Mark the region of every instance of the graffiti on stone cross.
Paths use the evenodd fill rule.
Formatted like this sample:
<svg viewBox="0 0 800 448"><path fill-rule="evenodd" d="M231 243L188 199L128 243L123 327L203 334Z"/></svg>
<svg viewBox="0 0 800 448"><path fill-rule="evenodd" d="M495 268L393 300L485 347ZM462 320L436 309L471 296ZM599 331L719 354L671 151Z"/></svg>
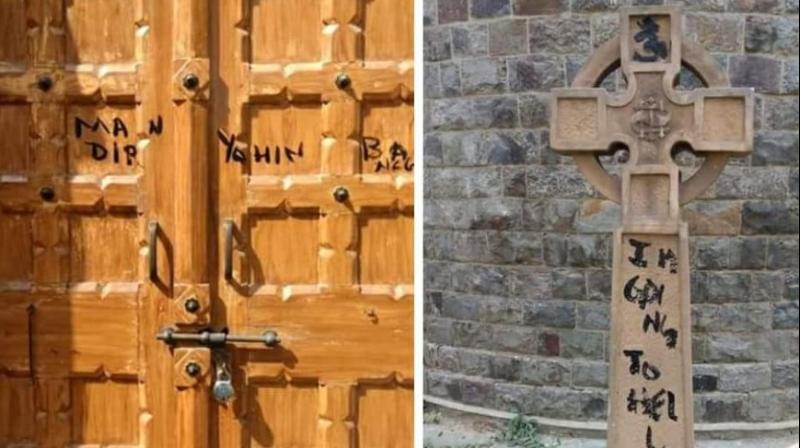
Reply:
<svg viewBox="0 0 800 448"><path fill-rule="evenodd" d="M644 354L644 350L623 350L624 355L630 359L629 372L632 375L637 375L641 374L646 380L653 381L661 377L661 372L659 368L651 364L646 360L641 360Z"/></svg>
<svg viewBox="0 0 800 448"><path fill-rule="evenodd" d="M660 281L659 278L672 278L678 273L678 259L672 247L663 247L659 243L660 239L651 240L640 235L626 238L629 250L625 258L628 267L629 276L624 283L623 294L626 301L636 306L630 312L642 314L641 331L643 335L654 334L662 337L669 354L677 347L679 331L668 324L668 314L664 306L664 299L669 296L666 289L674 283L667 281ZM675 392L668 387L662 387L659 383L663 376L663 368L648 355L648 349L627 347L622 352L627 361L627 374L632 378L641 378L652 387L629 387L626 399L626 410L629 414L645 416L649 422L646 430L644 448L656 447L653 426L665 417L669 420L678 422L677 400ZM661 357L662 362L670 363L670 359Z"/></svg>
<svg viewBox="0 0 800 448"><path fill-rule="evenodd" d="M642 277L647 274L647 266L654 266L672 275L677 274L677 257L672 249L668 247L657 247L657 263L654 265L649 262L647 256L653 243L630 237L628 241L634 253L627 257L629 264L635 268L643 271L628 278L623 289L623 295L628 302L636 304L641 310L645 310L649 305L656 306L661 306L666 290L666 284L658 283L649 277ZM668 316L666 312L657 310L645 313L642 323L642 330L644 334L651 332L663 336L669 349L675 349L678 339L678 330L667 325Z"/></svg>
<svg viewBox="0 0 800 448"><path fill-rule="evenodd" d="M616 448L685 448L694 446L692 386L691 314L688 225L681 218L681 206L701 195L718 176L730 156L744 156L752 152L754 95L752 88L731 88L703 46L683 37L681 13L677 7L657 6L623 9L620 16L621 35L598 48L575 76L570 88L551 90L550 146L560 154L572 156L578 168L601 194L622 206L622 222L614 237L613 284L611 314L608 446ZM687 144L705 160L690 178L681 178L679 170L671 158L677 143ZM708 87L678 92L673 87L673 80L684 64L710 83ZM622 144L628 147L633 157L617 171L605 171L597 158ZM598 87L618 63L627 80L627 91L612 93Z"/></svg>
<svg viewBox="0 0 800 448"><path fill-rule="evenodd" d="M639 31L634 36L635 42L641 43L645 54L635 51L633 57L636 62L656 62L660 60L666 60L669 53L669 48L666 42L661 41L659 37L660 26L652 16L646 16L636 21Z"/></svg>
<svg viewBox="0 0 800 448"><path fill-rule="evenodd" d="M642 327L644 333L651 332L662 335L665 340L667 348L672 349L676 347L678 339L678 331L674 328L668 328L666 322L668 317L666 313L662 314L661 311L655 311L652 315L647 313L644 317Z"/></svg>
<svg viewBox="0 0 800 448"><path fill-rule="evenodd" d="M672 391L662 388L657 392L652 394L644 387L639 391L631 387L627 399L627 408L629 412L636 414L640 412L654 422L660 421L662 415L666 415L670 420L677 421L679 417L676 415L675 404L676 402L675 395Z"/></svg>

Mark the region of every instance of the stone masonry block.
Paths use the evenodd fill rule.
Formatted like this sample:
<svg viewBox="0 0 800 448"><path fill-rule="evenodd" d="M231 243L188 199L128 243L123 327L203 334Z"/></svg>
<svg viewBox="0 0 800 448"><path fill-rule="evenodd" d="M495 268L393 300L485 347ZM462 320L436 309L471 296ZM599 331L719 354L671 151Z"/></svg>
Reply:
<svg viewBox="0 0 800 448"><path fill-rule="evenodd" d="M731 85L735 87L754 87L758 93L780 93L782 85L782 64L780 60L769 56L757 55L735 55L730 57L729 62L729 73Z"/></svg>
<svg viewBox="0 0 800 448"><path fill-rule="evenodd" d="M509 87L511 91L517 92L538 90L536 91L548 91L553 88L560 87L564 87L565 81L562 57L551 55L525 55L527 56L512 57L507 60L509 77Z"/></svg>
<svg viewBox="0 0 800 448"><path fill-rule="evenodd" d="M452 37L453 58L463 58L484 56L488 55L488 27L484 24L465 24L451 27Z"/></svg>
<svg viewBox="0 0 800 448"><path fill-rule="evenodd" d="M470 0L471 7L470 8L471 14L473 18L486 18L499 17L509 15L510 11L510 0Z"/></svg>
<svg viewBox="0 0 800 448"><path fill-rule="evenodd" d="M579 16L549 16L545 17L534 17L529 20L529 47L532 53L546 53L561 54L587 52L591 49L591 42L590 21Z"/></svg>
<svg viewBox="0 0 800 448"><path fill-rule="evenodd" d="M438 24L444 24L465 21L468 19L468 0L438 0Z"/></svg>
<svg viewBox="0 0 800 448"><path fill-rule="evenodd" d="M685 25L684 32L688 39L701 44L710 52L718 52L733 53L739 51L743 44L743 40L741 19L737 16L697 14L687 14L685 17Z"/></svg>
<svg viewBox="0 0 800 448"><path fill-rule="evenodd" d="M797 56L798 42L798 22L796 18L768 15L751 15L746 18L745 29L745 50L750 53L765 53L783 56Z"/></svg>
<svg viewBox="0 0 800 448"><path fill-rule="evenodd" d="M499 56L523 54L528 53L527 20L514 18L493 22L489 24L489 54L492 56Z"/></svg>
<svg viewBox="0 0 800 448"><path fill-rule="evenodd" d="M462 79L462 89L465 95L481 94L504 93L507 89L507 67L504 59L493 58L480 58L462 61L461 73Z"/></svg>

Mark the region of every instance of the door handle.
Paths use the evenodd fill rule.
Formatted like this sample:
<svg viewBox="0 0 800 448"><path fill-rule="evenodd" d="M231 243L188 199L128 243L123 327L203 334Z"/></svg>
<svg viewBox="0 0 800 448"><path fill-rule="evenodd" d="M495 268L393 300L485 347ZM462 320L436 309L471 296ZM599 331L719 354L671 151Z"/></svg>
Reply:
<svg viewBox="0 0 800 448"><path fill-rule="evenodd" d="M197 333L176 331L174 328L167 328L160 331L155 337L169 345L173 345L180 342L193 342L204 346L213 347L220 347L230 343L238 342L243 343L261 343L270 348L277 347L281 342L279 335L273 330L268 330L260 335L232 335L225 332L217 332L204 330Z"/></svg>
<svg viewBox="0 0 800 448"><path fill-rule="evenodd" d="M226 281L232 281L233 277L233 237L234 223L232 219L226 219L223 224L224 238L224 277Z"/></svg>
<svg viewBox="0 0 800 448"><path fill-rule="evenodd" d="M158 280L157 259L157 242L159 226L155 220L148 223L148 255L149 257L148 262L149 278L152 282L156 282Z"/></svg>

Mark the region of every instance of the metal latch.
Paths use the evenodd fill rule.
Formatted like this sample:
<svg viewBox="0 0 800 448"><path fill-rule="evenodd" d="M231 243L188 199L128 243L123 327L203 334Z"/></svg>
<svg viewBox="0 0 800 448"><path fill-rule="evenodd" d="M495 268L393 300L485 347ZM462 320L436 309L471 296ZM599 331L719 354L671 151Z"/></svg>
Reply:
<svg viewBox="0 0 800 448"><path fill-rule="evenodd" d="M204 330L197 332L178 331L173 328L164 328L155 337L169 345L175 345L180 342L188 342L210 347L213 357L215 377L211 391L216 401L222 404L228 403L235 398L236 394L233 383L230 366L230 352L224 347L229 343L260 343L270 348L274 348L280 344L280 338L274 330L268 330L260 335L232 335L224 331L214 331ZM201 368L196 364L187 364L187 373L192 376L199 374ZM188 372L190 367L195 373Z"/></svg>
<svg viewBox="0 0 800 448"><path fill-rule="evenodd" d="M204 346L213 347L219 347L227 344L236 342L245 343L261 343L268 347L273 348L279 345L281 341L277 333L272 330L268 330L260 335L233 335L220 331L211 331L205 330L195 333L178 331L173 328L166 328L159 332L155 338L171 345L180 342L193 342Z"/></svg>

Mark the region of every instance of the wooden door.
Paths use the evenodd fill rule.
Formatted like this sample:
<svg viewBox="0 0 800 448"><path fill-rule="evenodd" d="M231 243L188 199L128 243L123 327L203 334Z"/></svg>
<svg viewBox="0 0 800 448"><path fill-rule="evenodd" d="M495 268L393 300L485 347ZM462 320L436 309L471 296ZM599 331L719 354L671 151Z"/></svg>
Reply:
<svg viewBox="0 0 800 448"><path fill-rule="evenodd" d="M238 398L232 406L218 408L220 447L409 447L413 445L413 254L413 0L235 0L223 2L213 11L216 49L214 117L217 181L214 200L220 249L225 247L224 220L232 220L234 232L232 279L226 280L222 268L217 274L220 303L215 303L214 319L234 333L257 334L269 328L277 331L283 341L279 349L243 348L236 350L234 375ZM226 253L219 251L219 266L225 266Z"/></svg>
<svg viewBox="0 0 800 448"><path fill-rule="evenodd" d="M124 0L1 0L0 9L0 131L0 309L0 446L64 447L69 446L204 446L199 440L208 439L207 427L194 434L175 430L179 422L202 423L202 412L195 418L176 413L186 390L200 397L205 389L189 387L177 369L186 351L173 350L154 338L160 328L181 322L180 299L190 290L208 291L207 254L208 191L191 183L206 178L206 85L187 90L180 76L193 65L179 65L182 60L205 56L191 33L191 17L208 17L188 1ZM197 382L208 382L208 362ZM192 353L202 360L206 352Z"/></svg>
<svg viewBox="0 0 800 448"><path fill-rule="evenodd" d="M241 0L218 2L203 0L1 0L0 9L0 134L0 388L0 446L64 447L83 444L160 447L319 446L410 446L412 430L412 231L413 185L411 0ZM219 405L208 392L215 373L210 349L199 345L168 346L154 337L165 326L192 333L209 327L246 335L276 329L283 341L279 348L229 347L237 399ZM235 238L231 281L226 279L223 223L233 221ZM187 375L191 363L201 366L198 374ZM187 311L190 300L199 301L199 310Z"/></svg>

